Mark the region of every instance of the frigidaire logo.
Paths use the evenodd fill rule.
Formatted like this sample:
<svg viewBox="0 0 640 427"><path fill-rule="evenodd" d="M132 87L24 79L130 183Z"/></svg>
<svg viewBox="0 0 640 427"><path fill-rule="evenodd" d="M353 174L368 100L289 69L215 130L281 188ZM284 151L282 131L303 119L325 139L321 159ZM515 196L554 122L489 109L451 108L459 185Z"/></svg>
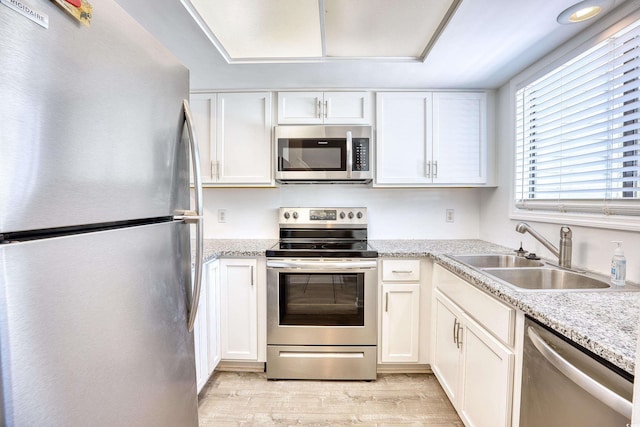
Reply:
<svg viewBox="0 0 640 427"><path fill-rule="evenodd" d="M9 0L11 4L22 11L39 20L43 21L47 19L47 17L42 15L39 13L35 11L26 5L16 0Z"/></svg>
<svg viewBox="0 0 640 427"><path fill-rule="evenodd" d="M18 0L0 0L0 4L3 4L41 26L48 29L48 15L47 15L36 10Z"/></svg>

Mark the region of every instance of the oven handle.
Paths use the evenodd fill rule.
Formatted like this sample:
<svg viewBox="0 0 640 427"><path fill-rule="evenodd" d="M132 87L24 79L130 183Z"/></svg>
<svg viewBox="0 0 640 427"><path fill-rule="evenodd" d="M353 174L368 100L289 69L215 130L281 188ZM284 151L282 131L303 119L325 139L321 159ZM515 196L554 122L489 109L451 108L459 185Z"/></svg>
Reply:
<svg viewBox="0 0 640 427"><path fill-rule="evenodd" d="M375 269L377 268L377 260L357 261L340 261L336 262L324 261L317 262L309 261L283 261L267 260L267 268L294 269L332 270Z"/></svg>

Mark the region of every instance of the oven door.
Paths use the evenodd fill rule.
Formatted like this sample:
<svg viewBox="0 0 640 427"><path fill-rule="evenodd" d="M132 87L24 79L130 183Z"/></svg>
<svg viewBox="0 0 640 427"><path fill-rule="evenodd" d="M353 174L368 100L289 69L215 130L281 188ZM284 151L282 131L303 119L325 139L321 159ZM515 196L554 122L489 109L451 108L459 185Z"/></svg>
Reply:
<svg viewBox="0 0 640 427"><path fill-rule="evenodd" d="M283 180L317 180L336 179L341 180L348 179L350 174L351 145L347 138L277 138L277 162L276 179Z"/></svg>
<svg viewBox="0 0 640 427"><path fill-rule="evenodd" d="M269 259L267 263L267 343L271 345L376 345L377 339L376 317L377 281L377 260L333 260L329 259L291 260Z"/></svg>

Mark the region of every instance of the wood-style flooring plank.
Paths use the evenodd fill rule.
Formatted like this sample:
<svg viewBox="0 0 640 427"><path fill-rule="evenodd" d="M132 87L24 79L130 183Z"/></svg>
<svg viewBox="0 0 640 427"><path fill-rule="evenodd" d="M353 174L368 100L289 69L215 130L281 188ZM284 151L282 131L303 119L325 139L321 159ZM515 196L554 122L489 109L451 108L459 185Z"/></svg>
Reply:
<svg viewBox="0 0 640 427"><path fill-rule="evenodd" d="M379 374L377 381L268 381L264 373L238 372L216 372L200 395L199 407L200 426L332 426L354 425L363 426L410 426L463 427L462 423L438 382L433 374Z"/></svg>

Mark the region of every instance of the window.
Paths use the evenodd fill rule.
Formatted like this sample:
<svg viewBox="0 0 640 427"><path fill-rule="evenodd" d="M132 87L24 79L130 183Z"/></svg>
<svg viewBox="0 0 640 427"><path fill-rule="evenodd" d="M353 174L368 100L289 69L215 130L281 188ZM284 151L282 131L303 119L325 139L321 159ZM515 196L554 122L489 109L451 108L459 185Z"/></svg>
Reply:
<svg viewBox="0 0 640 427"><path fill-rule="evenodd" d="M527 210L540 210L576 213L598 213L606 215L640 215L639 162L640 152L640 20L557 68L516 91L516 148L515 171L515 203L517 208Z"/></svg>

